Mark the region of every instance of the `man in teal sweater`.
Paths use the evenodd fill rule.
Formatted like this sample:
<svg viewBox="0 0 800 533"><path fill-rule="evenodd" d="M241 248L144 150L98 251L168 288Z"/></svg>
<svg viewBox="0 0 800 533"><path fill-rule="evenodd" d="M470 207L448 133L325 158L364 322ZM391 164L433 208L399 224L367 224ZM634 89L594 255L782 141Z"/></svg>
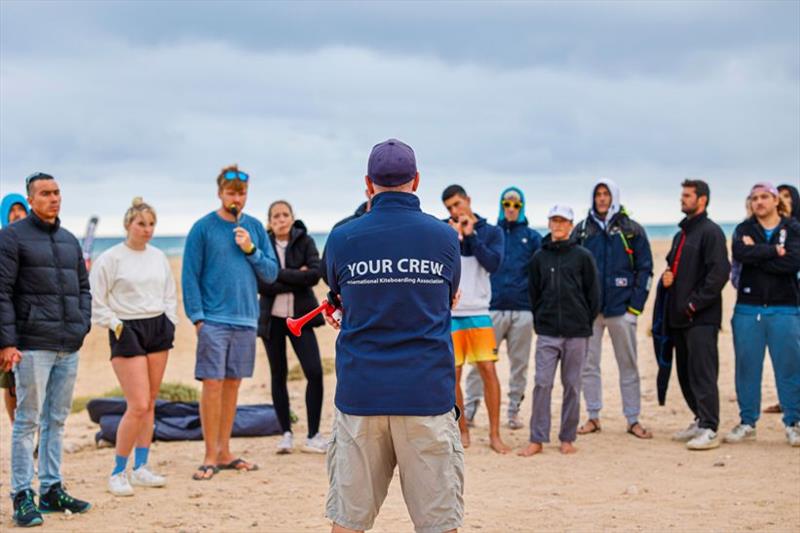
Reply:
<svg viewBox="0 0 800 533"><path fill-rule="evenodd" d="M204 216L193 225L185 244L182 277L183 300L186 314L196 328L198 338L195 378L203 382L200 409L206 457L193 478L197 480L210 480L219 469L256 470L257 465L232 455L229 446L241 379L253 375L257 326L259 313L257 279L271 284L277 278L278 264L264 229L258 220L242 213L246 201L249 176L234 165L222 170L217 179L220 208Z"/></svg>

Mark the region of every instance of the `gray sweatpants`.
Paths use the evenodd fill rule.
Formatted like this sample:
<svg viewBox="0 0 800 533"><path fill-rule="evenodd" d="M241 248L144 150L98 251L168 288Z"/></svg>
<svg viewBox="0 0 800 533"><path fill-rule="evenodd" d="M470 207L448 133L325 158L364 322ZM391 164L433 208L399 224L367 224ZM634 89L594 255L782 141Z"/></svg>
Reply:
<svg viewBox="0 0 800 533"><path fill-rule="evenodd" d="M530 442L545 443L550 441L551 415L551 398L557 365L560 359L563 394L559 442L575 442L579 417L581 373L587 352L588 338L572 338L554 337L539 335L537 339L535 358L535 384L533 392L533 409L530 424Z"/></svg>
<svg viewBox="0 0 800 533"><path fill-rule="evenodd" d="M508 392L508 417L512 418L518 414L527 386L527 375L533 332L533 316L531 311L490 311L498 351L501 343L505 339L509 358L510 370ZM473 412L477 405L483 397L483 384L477 366L472 365L467 375L465 397L466 412Z"/></svg>
<svg viewBox="0 0 800 533"><path fill-rule="evenodd" d="M640 378L638 369L637 356L636 322L633 316L604 317L601 313L596 319L593 328L593 335L590 339L587 358L582 377L583 391L589 418L598 419L602 406L601 360L602 342L605 327L609 331L619 371L619 381L624 415L629 425L637 422L640 414Z"/></svg>

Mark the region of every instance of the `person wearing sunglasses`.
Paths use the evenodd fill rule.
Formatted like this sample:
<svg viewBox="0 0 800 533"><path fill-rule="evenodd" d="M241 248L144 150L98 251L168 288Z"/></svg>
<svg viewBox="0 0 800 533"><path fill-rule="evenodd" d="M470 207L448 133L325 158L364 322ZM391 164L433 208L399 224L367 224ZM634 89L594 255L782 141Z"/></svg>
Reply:
<svg viewBox="0 0 800 533"><path fill-rule="evenodd" d="M217 177L219 208L204 216L193 225L186 240L182 268L182 287L184 307L187 316L195 326L198 339L196 353L195 378L203 383L200 405L201 420L205 445L205 458L192 478L199 481L211 479L220 469L243 471L257 470L257 465L234 456L230 449L230 439L234 421L239 387L243 378L252 377L255 359L256 337L259 314L258 282L273 283L278 276L278 263L260 220L243 213L248 194L249 176L234 165L223 169Z"/></svg>
<svg viewBox="0 0 800 533"><path fill-rule="evenodd" d="M629 216L622 204L618 185L610 179L600 179L593 188L591 196L592 206L586 218L578 223L573 233L579 243L592 253L599 271L601 295L601 312L595 319L586 362L583 369L582 386L589 418L578 430L579 435L601 432L600 412L602 407L601 357L603 336L606 328L610 335L619 372L619 384L628 433L640 439L651 439L653 434L640 423L641 400L637 345L637 322L647 300L653 275L653 263L651 249L645 230Z"/></svg>
<svg viewBox="0 0 800 533"><path fill-rule="evenodd" d="M510 366L508 397L507 424L510 429L515 430L525 426L519 419L519 412L527 385L527 374L533 334L533 318L528 288L528 265L533 255L541 246L541 235L529 226L525 211L525 196L518 187L509 187L500 194L498 225L505 235L503 259L499 269L490 275L492 296L491 295L490 311L496 344L495 353L505 339ZM465 409L469 420L473 419L483 396L483 388L479 373L474 367L467 375L465 395Z"/></svg>
<svg viewBox="0 0 800 533"><path fill-rule="evenodd" d="M91 299L88 276L78 240L60 225L61 192L57 181L50 174L34 173L26 179L27 198L31 211L27 217L0 230L0 365L4 371L14 370L17 404L11 439L11 488L13 496L13 520L19 526L29 527L43 523L42 513L58 512L83 513L91 508L90 503L73 498L64 489L60 470L64 424L69 413L78 369L79 350L91 326ZM37 507L32 486L34 474L34 438L39 431L39 501Z"/></svg>

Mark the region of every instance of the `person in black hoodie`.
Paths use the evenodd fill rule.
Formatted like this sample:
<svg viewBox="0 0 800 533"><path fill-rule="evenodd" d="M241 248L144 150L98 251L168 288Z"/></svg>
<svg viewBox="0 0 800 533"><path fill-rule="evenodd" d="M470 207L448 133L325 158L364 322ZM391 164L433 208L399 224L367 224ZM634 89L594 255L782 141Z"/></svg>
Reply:
<svg viewBox="0 0 800 533"><path fill-rule="evenodd" d="M751 189L750 198L754 215L736 228L733 241L733 255L742 265L737 301L732 322L736 363L735 377L737 398L740 409L740 422L725 438L725 442L734 443L755 438L760 404L761 382L765 349L769 347L788 441L793 446L800 446L800 336L800 288L797 281L800 270L800 222L788 217L789 211L775 187L768 183L758 183Z"/></svg>
<svg viewBox="0 0 800 533"><path fill-rule="evenodd" d="M685 400L696 419L687 429L674 434L674 440L683 441L690 450L712 449L720 446L717 434L719 419L719 394L717 385L719 364L718 339L722 316L722 289L729 279L730 269L725 235L720 227L709 219L706 211L710 197L709 185L701 180L688 179L682 183L681 210L687 216L680 223L681 231L676 234L667 258L668 268L662 276L662 284L668 290L669 302L667 320L675 346L678 378Z"/></svg>
<svg viewBox="0 0 800 533"><path fill-rule="evenodd" d="M519 456L530 456L542 452L544 443L549 442L551 416L550 412L551 396L557 365L560 359L563 396L560 436L560 453L569 454L577 451L573 444L576 439L579 416L581 373L587 354L588 342L593 332L593 323L600 310L600 291L597 268L591 252L579 245L576 237L570 237L574 212L569 207L556 205L549 212L549 228L551 232L544 240L541 249L534 254L529 270L529 288L537 337L535 359L535 385L533 393L533 410L530 423L531 432L529 445L519 452Z"/></svg>
<svg viewBox="0 0 800 533"><path fill-rule="evenodd" d="M280 264L277 281L270 284L259 282L260 304L260 314L258 332L266 348L271 372L272 397L278 419L284 432L276 450L280 454L290 453L293 448L288 391L287 387L288 365L286 350L286 336L290 340L308 382L305 396L308 421L308 437L302 450L311 453L326 453L328 443L319 431L323 396L323 374L319 349L313 328L324 324L324 320L320 314L303 327L300 337L291 335L286 324L286 319L302 316L317 307L318 303L312 289L320 279L319 256L314 240L309 236L303 222L294 219L293 210L288 202L280 200L272 203L268 211L268 235Z"/></svg>
<svg viewBox="0 0 800 533"><path fill-rule="evenodd" d="M788 211L788 217L800 222L800 193L796 187L786 184L782 184L777 187L781 199L785 204Z"/></svg>

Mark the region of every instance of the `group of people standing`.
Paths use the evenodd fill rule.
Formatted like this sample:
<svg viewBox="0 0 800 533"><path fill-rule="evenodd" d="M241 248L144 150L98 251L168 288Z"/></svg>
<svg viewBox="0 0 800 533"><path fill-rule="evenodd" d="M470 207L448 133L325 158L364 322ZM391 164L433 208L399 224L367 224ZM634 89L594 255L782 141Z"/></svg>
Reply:
<svg viewBox="0 0 800 533"><path fill-rule="evenodd" d="M203 383L200 408L205 454L194 480L209 480L222 470L252 471L259 466L231 452L230 442L241 380L253 375L257 336L263 340L270 364L273 402L283 432L276 450L282 455L295 450L288 390L287 336L306 376L307 435L302 451L327 454L330 487L325 511L338 531L369 529L385 497L395 466L399 466L410 514L417 529L446 531L460 527L463 516L463 453L481 403L488 409L490 447L499 454L511 451L501 438L501 386L495 367L501 343L505 340L510 364L506 424L512 430L520 429L534 330L536 335L533 399L529 443L518 455L539 455L550 440L552 388L559 363L563 390L559 451L574 454L577 435L602 431L601 347L606 328L611 336L628 433L643 440L654 436L640 421L641 400L636 329L650 291L654 268L648 236L623 207L618 186L609 179L598 180L591 192L592 206L585 219L576 222L573 209L560 203L547 214L549 235L543 237L529 226L524 191L512 186L501 192L497 226L474 212L467 190L455 184L442 191L445 223L421 212L415 192L420 180L412 148L392 138L372 148L365 180L367 201L333 229L322 255L287 201L275 201L268 207L266 225L244 213L250 176L232 165L216 176L219 207L195 222L186 240L181 277L184 309L197 334L195 378ZM159 487L168 480L148 467L156 399L174 341L177 318L176 284L165 254L150 244L157 221L155 208L136 197L123 217L126 239L99 256L88 273L77 239L59 225L60 189L53 176L37 172L26 179L27 198L12 194L3 200L0 239L0 356L6 399L12 421L12 492L15 522L23 527L42 523L42 511L86 512L92 506L65 493L60 475L61 439L77 373L78 352L92 323L108 329L111 362L128 404L117 433L115 463L107 486L117 496L133 496L135 487ZM733 321L737 393L742 421L723 439L731 443L754 438L759 411L763 357L769 346L788 443L800 447L800 200L794 187L758 183L747 196L751 215L733 235L733 279L738 291ZM731 274L725 235L706 214L711 192L702 179L682 182L681 209L685 215L659 280L682 393L696 419L674 437L696 451L719 446L718 337L722 316L722 290ZM343 310L342 321L324 317L337 330L335 417L330 440L320 432L324 377L314 328L326 322L320 315L294 337L285 323L318 307L313 288L323 278ZM34 442L39 431L39 504L32 489ZM588 420L579 426L581 391L585 399ZM472 364L462 394L461 377L464 363Z"/></svg>

